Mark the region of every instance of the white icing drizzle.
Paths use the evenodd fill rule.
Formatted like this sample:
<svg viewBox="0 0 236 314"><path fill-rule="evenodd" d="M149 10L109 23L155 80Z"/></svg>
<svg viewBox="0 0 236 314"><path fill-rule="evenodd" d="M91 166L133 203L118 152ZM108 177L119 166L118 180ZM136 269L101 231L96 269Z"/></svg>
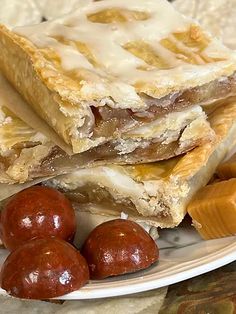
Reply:
<svg viewBox="0 0 236 314"><path fill-rule="evenodd" d="M146 1L140 0L104 0L83 6L73 13L57 20L29 27L16 28L15 31L24 36L29 38L35 45L41 48L50 46L58 53L61 58L63 67L67 70L81 68L91 69L86 58L80 52L65 45L61 44L51 37L61 36L69 40L79 41L87 44L89 48L106 70L112 75L117 75L127 77L127 73L132 77L136 76L137 72L146 76L146 72L137 70L138 67L148 65L143 61L121 47L126 43L134 41L141 40L149 42L158 53L160 48L162 56L167 50L156 43L177 28L186 29L186 22L179 18L179 14L164 0L150 0ZM94 23L87 19L87 15L95 13L110 8L125 9L149 13L150 17L146 20L136 21L128 21L125 23L112 23L108 24ZM169 23L165 23L167 15ZM172 55L172 64L175 59ZM168 52L168 57L172 54Z"/></svg>
<svg viewBox="0 0 236 314"><path fill-rule="evenodd" d="M172 34L170 35L169 36L169 37L173 43L174 43L178 50L179 49L183 51L186 51L192 58L196 60L196 61L199 65L204 64L204 63L201 57L198 55L194 53L194 48L190 48L185 45L182 42L178 41Z"/></svg>
<svg viewBox="0 0 236 314"><path fill-rule="evenodd" d="M85 3L73 13L64 16L53 21L47 22L32 26L22 27L15 28L15 32L30 39L37 47L42 48L50 47L54 49L61 59L62 66L64 70L85 69L91 71L94 76L102 79L102 84L109 86L111 95L115 101L126 102L126 95L128 95L132 102L137 104L141 102L140 98L136 93L132 85L140 80L143 82L150 82L156 86L176 84L180 79L184 70L191 77L197 74L192 74L190 70L194 70L194 65L189 65L182 60L178 60L174 53L164 47L159 43L161 39L168 37L178 47L185 50L195 59L198 64L198 71L201 66L209 72L216 69L213 64L205 65L203 59L194 52L194 48L187 47L170 34L179 31L187 31L193 22L179 14L166 0L104 0L102 1ZM144 12L148 14L148 18L144 20L131 20L127 14L127 21L123 23L95 23L90 21L86 16L111 8L134 11ZM135 56L122 47L127 43L136 41L143 41L151 46L158 56L168 61L170 69L161 70L156 67L148 65L145 61ZM89 49L99 62L99 67L94 67L83 54L78 51L75 47L64 44L55 39L59 36L68 40L81 42L86 44ZM89 90L85 85L83 90L80 91L85 95ZM222 55L222 50L230 56L223 46L218 49ZM140 67L148 68L149 72L140 69ZM94 86L90 88L94 90Z"/></svg>

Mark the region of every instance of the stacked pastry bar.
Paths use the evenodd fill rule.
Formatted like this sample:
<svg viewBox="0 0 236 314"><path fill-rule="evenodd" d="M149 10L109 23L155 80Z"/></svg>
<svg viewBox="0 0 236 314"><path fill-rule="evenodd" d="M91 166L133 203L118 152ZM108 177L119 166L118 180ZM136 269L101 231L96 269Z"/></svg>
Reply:
<svg viewBox="0 0 236 314"><path fill-rule="evenodd" d="M97 2L84 4L77 11L53 21L9 30L5 26L0 26L0 69L12 86L2 78L0 82L1 114L1 183L25 182L37 178L70 173L53 179L47 183L65 189L69 196L79 203L100 205L99 213L106 215L116 215L121 211L127 212L133 219L144 220L156 226L171 227L178 225L184 217L186 205L195 191L208 182L215 168L235 141L234 133L236 113L236 105L232 97L236 92L236 55L220 43L193 21L181 15L165 0L104 0ZM88 205L85 210L96 211L95 207Z"/></svg>
<svg viewBox="0 0 236 314"><path fill-rule="evenodd" d="M191 198L198 189L208 183L218 165L236 144L236 102L225 103L226 107L220 107L210 116L210 122L216 133L216 141L202 145L194 149L185 155L164 161L147 164L119 166L115 165L104 166L88 169L79 170L67 175L62 176L51 180L50 185L58 187L65 191L70 198L81 203L97 203L102 205L99 210L92 206L83 206L83 210L89 210L95 213L101 212L105 215L117 215L117 211L124 211L132 218L139 221L145 221L154 226L167 227L173 227L179 224L182 220L185 214L187 205Z"/></svg>

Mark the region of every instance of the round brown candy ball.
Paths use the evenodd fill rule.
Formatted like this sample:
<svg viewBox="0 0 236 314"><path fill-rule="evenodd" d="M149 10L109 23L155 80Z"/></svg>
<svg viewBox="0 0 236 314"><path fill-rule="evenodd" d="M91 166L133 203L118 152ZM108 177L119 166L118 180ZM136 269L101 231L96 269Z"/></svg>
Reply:
<svg viewBox="0 0 236 314"><path fill-rule="evenodd" d="M137 271L148 267L159 259L159 251L157 245L147 232L140 226L136 223L129 220L118 219L106 222L96 227L90 234L85 242L81 252L86 259L89 266L90 276L93 279L100 279L108 277Z"/></svg>
<svg viewBox="0 0 236 314"><path fill-rule="evenodd" d="M52 238L45 238L43 239L35 239L25 243L10 254L5 261L1 270L0 282L2 288L6 290L9 294L15 297L31 299L46 299L61 296L71 292L77 290L87 283L89 279L89 272L87 264L85 260L78 251L70 244L60 239Z"/></svg>
<svg viewBox="0 0 236 314"><path fill-rule="evenodd" d="M60 238L70 242L72 241L76 230L76 219L74 210L68 199L60 192L52 188L41 186L34 186L20 192L13 196L2 211L1 213L0 228L0 235L3 243L9 250L13 250L23 243L31 239L51 236Z"/></svg>

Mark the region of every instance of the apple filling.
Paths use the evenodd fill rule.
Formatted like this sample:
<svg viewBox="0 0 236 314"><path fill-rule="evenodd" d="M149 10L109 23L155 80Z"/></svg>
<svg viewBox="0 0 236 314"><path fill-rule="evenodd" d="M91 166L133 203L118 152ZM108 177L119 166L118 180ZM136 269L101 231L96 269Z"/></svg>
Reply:
<svg viewBox="0 0 236 314"><path fill-rule="evenodd" d="M227 78L216 80L207 84L170 95L160 99L156 99L145 95L142 96L143 100L147 103L149 107L146 111L138 112L139 111L134 112L130 109L112 109L106 105L102 107L91 107L95 118L95 123L92 138L105 137L111 136L116 134L116 131L125 130L127 131L135 127L138 127L146 123L149 123L162 116L174 111L180 111L193 105L202 105L206 103L210 103L236 94L236 76L235 74Z"/></svg>

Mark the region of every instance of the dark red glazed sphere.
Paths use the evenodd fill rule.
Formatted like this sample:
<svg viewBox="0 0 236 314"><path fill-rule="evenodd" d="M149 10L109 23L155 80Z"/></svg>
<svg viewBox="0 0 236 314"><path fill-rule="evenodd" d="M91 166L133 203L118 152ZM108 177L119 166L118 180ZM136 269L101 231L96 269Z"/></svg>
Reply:
<svg viewBox="0 0 236 314"><path fill-rule="evenodd" d="M13 250L26 241L31 239L51 236L60 238L70 242L72 241L76 230L76 219L74 210L68 199L60 192L52 188L41 186L33 186L18 193L13 197L9 201L1 213L0 228L0 235L3 243L8 249Z"/></svg>
<svg viewBox="0 0 236 314"><path fill-rule="evenodd" d="M36 239L28 241L14 251L10 253L3 265L0 278L1 287L7 291L10 295L21 298L34 299L44 299L56 297L66 294L79 289L89 281L89 272L87 264L82 255L70 244L60 239L54 238L45 238L43 239Z"/></svg>
<svg viewBox="0 0 236 314"><path fill-rule="evenodd" d="M118 219L106 222L96 227L90 234L85 242L81 252L86 259L90 270L90 277L93 279L100 279L108 277L137 271L138 270L145 269L158 260L159 252L157 245L147 232L140 226L136 223L129 220Z"/></svg>

